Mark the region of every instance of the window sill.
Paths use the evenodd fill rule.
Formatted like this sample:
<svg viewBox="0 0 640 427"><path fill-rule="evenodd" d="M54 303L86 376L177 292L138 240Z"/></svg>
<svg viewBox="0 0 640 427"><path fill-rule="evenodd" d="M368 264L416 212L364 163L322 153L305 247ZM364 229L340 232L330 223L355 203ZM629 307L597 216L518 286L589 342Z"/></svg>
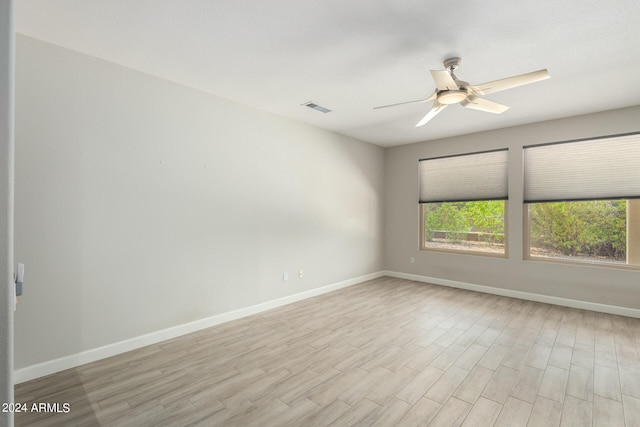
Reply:
<svg viewBox="0 0 640 427"><path fill-rule="evenodd" d="M631 264L600 261L584 259L564 259L530 256L525 256L524 261L532 261L565 265L608 268L623 270L640 271L640 265Z"/></svg>
<svg viewBox="0 0 640 427"><path fill-rule="evenodd" d="M423 247L419 250L422 252L429 252L462 255L481 256L485 257L494 258L500 258L505 259L508 257L507 253L499 253L479 251L467 250L462 250L439 248Z"/></svg>

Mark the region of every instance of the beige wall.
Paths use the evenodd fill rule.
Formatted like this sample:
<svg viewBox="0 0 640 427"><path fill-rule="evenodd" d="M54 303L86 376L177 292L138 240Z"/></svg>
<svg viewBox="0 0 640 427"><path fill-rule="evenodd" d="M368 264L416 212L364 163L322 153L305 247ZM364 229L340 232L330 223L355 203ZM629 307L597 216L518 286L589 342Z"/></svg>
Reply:
<svg viewBox="0 0 640 427"><path fill-rule="evenodd" d="M254 109L145 74L23 36L18 36L16 96L16 257L26 264L25 294L16 317L16 368L21 368L249 306L314 289L382 270L383 148ZM281 280L284 271L289 271L289 281ZM304 277L299 280L297 270L304 269Z"/></svg>
<svg viewBox="0 0 640 427"><path fill-rule="evenodd" d="M523 260L523 189L522 148L525 145L638 131L640 127L640 106L625 109L539 123L386 149L385 164L385 269L393 271L551 296L632 308L640 308L640 271L581 265L571 265ZM504 259L467 255L419 251L418 159L509 147L509 155L508 258ZM415 257L415 264L410 263L410 257Z"/></svg>

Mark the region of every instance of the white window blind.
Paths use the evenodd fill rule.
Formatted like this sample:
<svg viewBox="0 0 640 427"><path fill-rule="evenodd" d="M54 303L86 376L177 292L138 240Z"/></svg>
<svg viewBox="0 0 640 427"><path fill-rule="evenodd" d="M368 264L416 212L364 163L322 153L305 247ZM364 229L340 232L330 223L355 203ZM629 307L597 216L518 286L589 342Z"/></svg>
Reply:
<svg viewBox="0 0 640 427"><path fill-rule="evenodd" d="M580 141L525 147L524 152L524 203L551 201L566 201L634 198L640 197L640 134L633 134Z"/></svg>
<svg viewBox="0 0 640 427"><path fill-rule="evenodd" d="M420 203L466 201L491 200L503 200L508 198L508 151L505 149L494 151L420 160L419 165L420 192L419 197Z"/></svg>

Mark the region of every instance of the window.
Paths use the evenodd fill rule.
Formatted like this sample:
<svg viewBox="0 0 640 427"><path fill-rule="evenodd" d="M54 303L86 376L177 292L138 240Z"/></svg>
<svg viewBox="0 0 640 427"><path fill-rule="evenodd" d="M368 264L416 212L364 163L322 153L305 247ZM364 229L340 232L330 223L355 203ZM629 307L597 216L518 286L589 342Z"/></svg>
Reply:
<svg viewBox="0 0 640 427"><path fill-rule="evenodd" d="M420 179L421 229L421 250L439 250L505 256L505 213L508 194L507 167L507 150L493 151L419 160Z"/></svg>
<svg viewBox="0 0 640 427"><path fill-rule="evenodd" d="M640 266L640 165L640 134L632 134L594 139L524 147L524 198L527 217L525 251L528 258L576 262L602 263L612 265L625 265Z"/></svg>
<svg viewBox="0 0 640 427"><path fill-rule="evenodd" d="M492 200L490 201L458 202L428 203L423 205L424 233L423 249L436 249L469 251L498 254L505 254L504 237L504 222L505 200Z"/></svg>

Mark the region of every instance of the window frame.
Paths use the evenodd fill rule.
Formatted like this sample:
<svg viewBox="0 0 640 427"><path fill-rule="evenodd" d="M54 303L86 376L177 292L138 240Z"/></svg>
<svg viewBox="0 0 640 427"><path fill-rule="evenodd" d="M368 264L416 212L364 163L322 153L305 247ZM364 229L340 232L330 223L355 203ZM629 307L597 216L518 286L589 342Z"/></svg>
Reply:
<svg viewBox="0 0 640 427"><path fill-rule="evenodd" d="M509 160L511 148L507 147L494 148L478 151L458 153L441 156L422 158L418 159L418 180L419 188L418 193L419 215L420 226L419 227L419 251L446 253L462 255L471 255L505 259L509 257L508 238L509 233L508 216L509 188ZM504 251L500 253L466 249L454 249L426 247L426 218L425 205L429 204L438 203L470 202L471 201L504 201L503 217L504 231ZM505 181L504 196L499 198L484 197L455 200L444 200L422 201L422 187L423 183L421 171L421 164L430 160L439 160L469 156L490 154L505 151L504 174ZM496 193L490 190L489 193Z"/></svg>
<svg viewBox="0 0 640 427"><path fill-rule="evenodd" d="M543 262L563 265L597 267L602 268L610 268L622 270L632 270L636 271L640 270L640 264L634 264L610 262L602 260L591 260L583 258L572 259L537 256L531 254L531 206L535 204L547 202L543 201L526 202L523 197L522 209L523 239L523 261ZM522 185L524 195L526 183L524 179L526 166L524 159L525 153L527 148L552 145L577 143L589 141L604 140L629 136L640 136L640 132L629 132L620 134L606 135L561 141L522 146L523 161L522 165L523 179ZM559 202L570 202L592 200L623 200L628 201L640 198L633 196L626 197L598 198L573 199L569 200L549 200ZM627 251L629 247L629 233L627 233ZM629 226L627 223L627 231Z"/></svg>
<svg viewBox="0 0 640 427"><path fill-rule="evenodd" d="M523 203L523 261L540 262L574 266L584 266L606 268L611 268L625 270L631 270L640 271L640 264L627 264L602 261L591 261L587 259L571 259L547 257L531 255L531 237L530 210L529 206L534 203ZM632 200L630 199L619 199L622 200ZM608 200L606 199L596 199L599 200ZM627 234L627 239L629 238Z"/></svg>

